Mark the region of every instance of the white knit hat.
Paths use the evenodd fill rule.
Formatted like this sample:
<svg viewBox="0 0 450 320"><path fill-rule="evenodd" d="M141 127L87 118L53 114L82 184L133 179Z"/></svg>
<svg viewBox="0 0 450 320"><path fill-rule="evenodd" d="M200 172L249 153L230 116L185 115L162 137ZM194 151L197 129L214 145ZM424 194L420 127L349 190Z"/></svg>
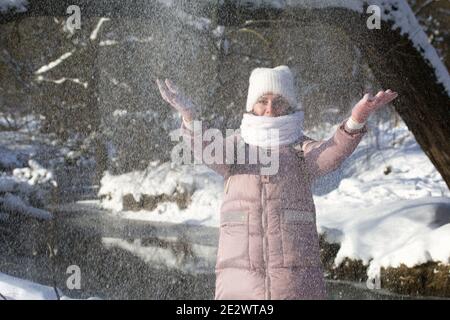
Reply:
<svg viewBox="0 0 450 320"><path fill-rule="evenodd" d="M294 87L294 78L292 73L288 66L283 65L272 68L256 68L252 70L249 80L249 86L246 107L246 112L251 112L258 98L264 94L269 93L282 95L290 104L293 109L302 109L301 105L297 100L296 91Z"/></svg>

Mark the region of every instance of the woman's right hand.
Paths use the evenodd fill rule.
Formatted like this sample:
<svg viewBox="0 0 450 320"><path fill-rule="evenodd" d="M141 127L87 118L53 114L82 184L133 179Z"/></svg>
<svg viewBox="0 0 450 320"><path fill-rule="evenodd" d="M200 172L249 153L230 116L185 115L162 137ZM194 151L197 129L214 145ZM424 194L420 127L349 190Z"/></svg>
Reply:
<svg viewBox="0 0 450 320"><path fill-rule="evenodd" d="M366 122L370 115L377 110L385 106L392 101L398 96L398 93L389 89L385 91L380 91L374 96L370 93L365 94L363 98L356 104L352 110L351 116L356 122L361 123Z"/></svg>
<svg viewBox="0 0 450 320"><path fill-rule="evenodd" d="M165 82L163 82L157 78L156 81L162 97L166 101L176 109L182 116L188 122L192 121L195 117L195 106L192 101L183 94L169 79L165 79Z"/></svg>

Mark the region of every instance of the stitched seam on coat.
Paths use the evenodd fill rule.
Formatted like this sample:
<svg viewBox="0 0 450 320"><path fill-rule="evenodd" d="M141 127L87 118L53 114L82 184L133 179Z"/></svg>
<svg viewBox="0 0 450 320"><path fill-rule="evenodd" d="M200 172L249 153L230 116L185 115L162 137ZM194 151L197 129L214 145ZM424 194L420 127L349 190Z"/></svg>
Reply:
<svg viewBox="0 0 450 320"><path fill-rule="evenodd" d="M247 218L247 251L248 257L249 269L252 269L252 265L253 265L251 260L250 249L250 241L251 241L249 225L250 225L249 220L250 220L249 213L248 211Z"/></svg>
<svg viewBox="0 0 450 320"><path fill-rule="evenodd" d="M283 212L283 222L287 222L286 223L299 221L304 222L311 222L311 223L315 222L313 212L309 211L300 210L292 209L284 209Z"/></svg>
<svg viewBox="0 0 450 320"><path fill-rule="evenodd" d="M263 214L264 218L263 223L264 225L265 223L264 230L263 238L265 250L264 251L265 259L264 257L265 263L265 285L267 293L267 299L271 300L271 288L270 277L268 273L269 266L269 262L268 260L269 256L268 252L269 248L268 233L267 235L268 224L267 203L267 193L266 184L262 184L263 191L262 191L264 195L264 203Z"/></svg>
<svg viewBox="0 0 450 320"><path fill-rule="evenodd" d="M255 271L253 272L264 270L264 268L259 268L243 267L231 266L227 266L225 267L219 267L215 268L215 271L217 271L229 269L236 269L248 271Z"/></svg>
<svg viewBox="0 0 450 320"><path fill-rule="evenodd" d="M225 212L221 214L221 220L220 222L221 224L226 223L234 223L232 222L239 223L246 222L246 220L247 212L243 211L234 211L230 212Z"/></svg>
<svg viewBox="0 0 450 320"><path fill-rule="evenodd" d="M281 245L282 261L282 265L284 268L285 264L285 254L283 244L284 243L283 238L283 232L281 224L282 226L283 217L281 216L279 216L280 220L278 225L279 227L279 233L281 237Z"/></svg>

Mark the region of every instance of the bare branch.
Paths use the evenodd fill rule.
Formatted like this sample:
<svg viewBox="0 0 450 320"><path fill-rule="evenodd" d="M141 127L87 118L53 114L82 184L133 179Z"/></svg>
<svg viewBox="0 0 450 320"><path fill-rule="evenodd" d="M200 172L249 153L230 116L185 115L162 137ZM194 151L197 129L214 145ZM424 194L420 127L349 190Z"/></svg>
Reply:
<svg viewBox="0 0 450 320"><path fill-rule="evenodd" d="M437 0L427 0L427 1L420 6L420 7L415 10L414 14L416 15L420 14L418 13L423 10L423 9L431 4Z"/></svg>

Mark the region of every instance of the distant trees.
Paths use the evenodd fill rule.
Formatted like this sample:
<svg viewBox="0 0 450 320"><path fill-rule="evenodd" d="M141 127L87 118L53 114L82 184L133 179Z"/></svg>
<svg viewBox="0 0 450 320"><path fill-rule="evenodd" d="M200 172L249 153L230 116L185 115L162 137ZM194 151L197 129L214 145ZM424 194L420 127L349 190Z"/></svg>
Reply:
<svg viewBox="0 0 450 320"><path fill-rule="evenodd" d="M1 108L21 108L43 114L47 120L45 129L66 137L74 132L97 140L99 172L109 168L119 173L143 168L152 160L168 161L172 142L167 133L179 125L170 110L159 96L154 81L156 77L169 77L175 80L200 107L200 118L221 129L238 127L244 107L249 74L254 67L288 64L297 72L298 92L306 111L306 126L317 125L324 121L334 122L345 115L367 89L392 88L401 94L394 104L395 109L409 127L419 143L446 181L450 186L450 127L447 122L449 114L449 98L442 85L438 83L433 69L407 38L384 21L380 30L369 30L366 26L367 16L346 8L293 8L285 10L268 6L251 8L246 5L227 0L218 5L214 2L190 3L176 2L171 6L163 2L99 1L94 5L81 1L82 28L72 32L65 27L67 1L58 2L52 13L48 1L33 3L26 13L11 15L0 26L1 30L0 75L3 102ZM66 54L71 54L64 61L46 72L37 75L35 71ZM419 14L427 11L431 4L411 0ZM442 43L441 50L447 50L440 38L449 36L432 31L432 41ZM98 36L93 39L92 34L96 28Z"/></svg>

